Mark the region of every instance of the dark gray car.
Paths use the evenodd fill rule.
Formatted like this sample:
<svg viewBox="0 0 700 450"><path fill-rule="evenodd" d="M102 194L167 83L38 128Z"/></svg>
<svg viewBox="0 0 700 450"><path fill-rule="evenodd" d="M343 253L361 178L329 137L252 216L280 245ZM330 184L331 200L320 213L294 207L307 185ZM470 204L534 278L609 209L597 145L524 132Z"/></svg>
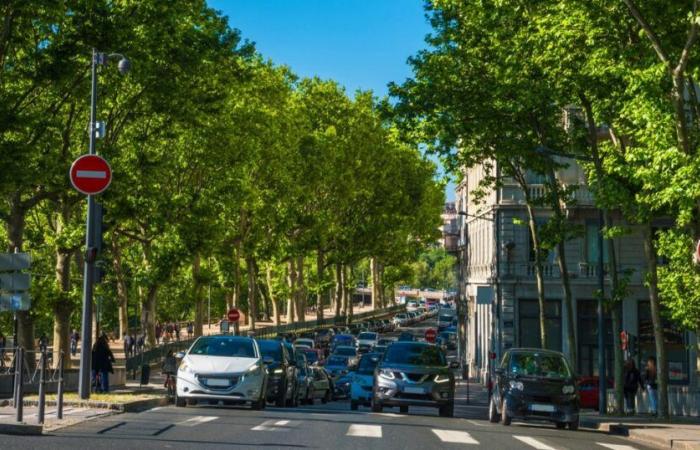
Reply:
<svg viewBox="0 0 700 450"><path fill-rule="evenodd" d="M402 413L408 412L409 406L431 406L439 408L440 416L447 417L453 417L454 403L455 381L451 368L448 364L444 353L438 346L424 342L396 342L389 346L375 372L374 388L372 400L372 412L381 412L384 406L399 406Z"/></svg>

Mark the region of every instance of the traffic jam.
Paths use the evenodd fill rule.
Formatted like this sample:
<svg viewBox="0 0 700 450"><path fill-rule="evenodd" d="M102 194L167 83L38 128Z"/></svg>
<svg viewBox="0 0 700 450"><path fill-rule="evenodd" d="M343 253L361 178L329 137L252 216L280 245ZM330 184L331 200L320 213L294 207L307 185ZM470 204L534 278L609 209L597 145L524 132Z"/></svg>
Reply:
<svg viewBox="0 0 700 450"><path fill-rule="evenodd" d="M453 305L447 302L427 302L423 300L407 302L405 311L391 317L363 321L349 326L319 328L298 333L279 334L273 339L259 339L251 337L226 335L203 336L197 339L188 350L177 354L179 362L174 402L177 407L200 405L246 405L257 411L270 406L287 408L343 400L352 411L364 408L378 413L386 409L405 414L414 406L434 408L441 417L452 417L454 413L455 389L454 369L459 368L453 354L457 347L456 312ZM437 326L413 328L428 319L437 320Z"/></svg>

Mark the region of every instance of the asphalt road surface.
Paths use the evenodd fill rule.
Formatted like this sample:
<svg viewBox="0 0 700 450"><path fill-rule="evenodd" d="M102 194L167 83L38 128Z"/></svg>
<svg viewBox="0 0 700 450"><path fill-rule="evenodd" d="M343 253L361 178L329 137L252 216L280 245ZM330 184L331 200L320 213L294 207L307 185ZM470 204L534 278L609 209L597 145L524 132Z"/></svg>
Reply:
<svg viewBox="0 0 700 450"><path fill-rule="evenodd" d="M455 418L440 418L435 408L411 407L407 415L397 413L398 409L387 408L384 413L372 413L367 407L351 413L348 400L295 408L276 408L269 406L264 411L253 411L245 407L215 406L162 407L139 413L130 413L104 417L38 437L18 436L3 436L0 440L0 449L131 449L288 448L331 449L442 449L465 448L550 450L554 449L627 450L648 448L622 438L589 431L556 430L552 424L515 423L508 427L487 421L486 394L480 387L472 385L470 405L466 404L466 386L461 382L456 393ZM428 321L413 327L415 333L420 334L435 322Z"/></svg>

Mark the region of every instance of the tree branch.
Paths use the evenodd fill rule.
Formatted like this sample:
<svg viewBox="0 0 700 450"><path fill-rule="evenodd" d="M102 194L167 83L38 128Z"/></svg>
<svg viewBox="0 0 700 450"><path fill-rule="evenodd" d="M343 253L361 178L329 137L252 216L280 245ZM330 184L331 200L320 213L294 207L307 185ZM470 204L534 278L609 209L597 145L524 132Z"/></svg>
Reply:
<svg viewBox="0 0 700 450"><path fill-rule="evenodd" d="M688 33L688 36L677 65L674 71L674 75L678 76L683 74L687 65L690 55L690 50L697 40L698 34L698 22L697 11L700 0L695 0L693 4L693 14L691 18L691 27Z"/></svg>
<svg viewBox="0 0 700 450"><path fill-rule="evenodd" d="M661 43L656 34L651 27L632 0L623 0L632 15L637 21L644 31L650 41L660 60L665 64L669 65L669 59L666 53L662 48Z"/></svg>

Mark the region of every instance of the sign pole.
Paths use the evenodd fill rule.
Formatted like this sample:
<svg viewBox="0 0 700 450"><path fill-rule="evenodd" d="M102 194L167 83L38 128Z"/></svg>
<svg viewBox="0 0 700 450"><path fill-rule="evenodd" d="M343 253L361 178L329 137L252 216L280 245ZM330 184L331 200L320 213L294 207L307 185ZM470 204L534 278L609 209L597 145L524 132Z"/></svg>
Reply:
<svg viewBox="0 0 700 450"><path fill-rule="evenodd" d="M93 195L87 195L88 202L86 228L86 249L84 265L84 276L82 314L82 344L80 356L79 387L79 395L81 399L89 399L91 382L90 378L91 368L92 328L92 308L95 254L93 250L94 246L94 223L95 203ZM93 48L91 69L92 75L90 123L89 128L89 154L95 155L95 132L97 89L97 65L100 54Z"/></svg>

